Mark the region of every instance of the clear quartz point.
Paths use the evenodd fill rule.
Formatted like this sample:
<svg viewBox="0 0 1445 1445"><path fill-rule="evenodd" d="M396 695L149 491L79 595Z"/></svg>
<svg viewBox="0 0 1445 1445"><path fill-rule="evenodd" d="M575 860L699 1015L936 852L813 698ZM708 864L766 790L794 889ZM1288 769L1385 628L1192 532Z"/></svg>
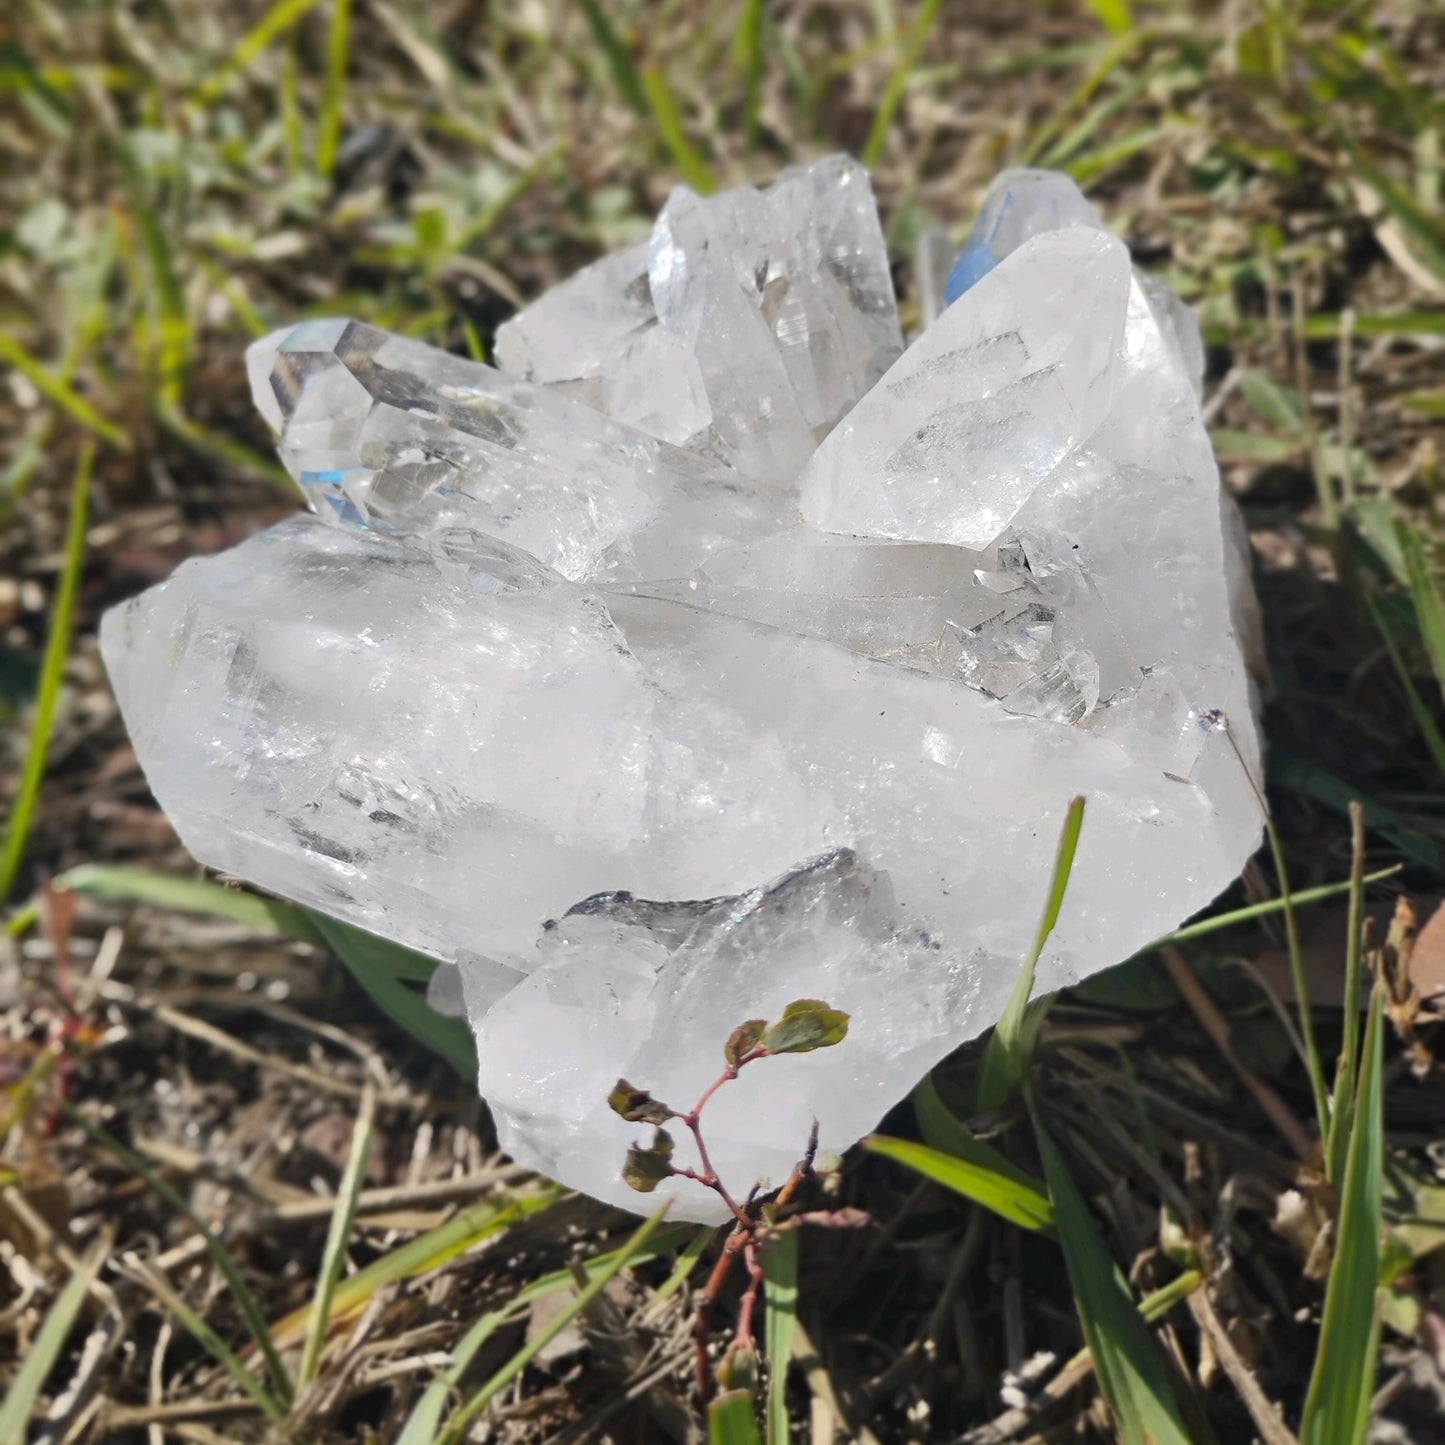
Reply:
<svg viewBox="0 0 1445 1445"><path fill-rule="evenodd" d="M542 298L499 329L498 359L509 371L559 387L610 414L668 440L720 458L750 476L789 487L814 447L899 356L902 345L886 248L866 170L848 157L836 156L785 172L765 191L743 187L706 198L679 186L662 210L649 242L594 264Z"/></svg>

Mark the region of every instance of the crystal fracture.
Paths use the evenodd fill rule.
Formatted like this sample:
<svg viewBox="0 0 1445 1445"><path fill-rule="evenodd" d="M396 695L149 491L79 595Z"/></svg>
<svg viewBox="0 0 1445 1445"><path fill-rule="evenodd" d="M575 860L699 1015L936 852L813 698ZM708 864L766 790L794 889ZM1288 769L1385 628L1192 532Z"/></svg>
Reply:
<svg viewBox="0 0 1445 1445"><path fill-rule="evenodd" d="M823 997L853 1017L844 1046L751 1068L710 1107L709 1151L729 1183L785 1179L816 1117L824 1149L841 1150L867 1130L946 1052L995 1021L1032 938L1062 817L1073 794L1089 800L1084 836L1059 924L1039 967L1039 989L1055 989L1122 960L1208 903L1237 876L1261 833L1247 552L1200 417L1202 349L1191 313L1142 273L1068 179L1036 171L1000 176L922 334L905 349L868 173L833 157L756 190L672 195L647 243L601 260L503 326L496 370L350 320L310 321L255 343L248 358L255 397L312 509L219 556L197 560L105 617L101 645L124 714L153 790L198 860L442 959L432 998L469 1017L501 1142L518 1159L597 1197L631 1205L618 1165L635 1132L606 1103L621 1075L684 1107L717 1075L729 1030L801 996ZM684 1182L674 1216L715 1220L716 1197Z"/></svg>

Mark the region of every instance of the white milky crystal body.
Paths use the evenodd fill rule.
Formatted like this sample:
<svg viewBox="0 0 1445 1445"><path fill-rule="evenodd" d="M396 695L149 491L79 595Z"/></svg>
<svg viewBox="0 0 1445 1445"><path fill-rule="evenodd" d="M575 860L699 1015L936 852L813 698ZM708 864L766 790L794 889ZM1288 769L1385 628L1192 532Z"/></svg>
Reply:
<svg viewBox="0 0 1445 1445"><path fill-rule="evenodd" d="M1123 246L1032 181L1011 202L1013 232L993 228L994 262L828 431L828 411L878 360L873 329L763 367L753 334L738 338L733 385L748 394L746 417L801 415L824 439L788 489L771 476L767 496L720 462L716 426L684 453L578 401L612 372L559 361L553 392L349 324L261 343L251 363L290 467L308 477L330 522L301 517L204 561L106 615L101 642L134 741L158 797L199 859L444 959L431 997L469 1015L478 1043L480 1088L514 1157L599 1197L635 1206L619 1174L625 1147L648 1132L611 1114L605 1098L619 1075L686 1109L721 1070L723 1041L735 1024L817 996L852 1015L841 1046L753 1064L708 1105L712 1160L741 1192L760 1174L781 1183L817 1118L823 1149L845 1149L953 1047L995 1021L1030 944L1068 799L1088 797L1083 839L1061 917L1038 968L1044 992L1127 957L1205 905L1234 879L1259 839L1258 742L1242 632L1250 626L1248 576L1198 408L1198 332L1177 301L1131 271ZM660 329L628 286L588 282L543 299L522 320L630 344ZM746 192L705 223L712 266L755 259L730 226L775 193ZM674 1216L717 1220L715 1196L684 1182ZM825 233L831 200L814 195L791 219L798 234ZM665 221L680 234L698 218L672 202Z"/></svg>

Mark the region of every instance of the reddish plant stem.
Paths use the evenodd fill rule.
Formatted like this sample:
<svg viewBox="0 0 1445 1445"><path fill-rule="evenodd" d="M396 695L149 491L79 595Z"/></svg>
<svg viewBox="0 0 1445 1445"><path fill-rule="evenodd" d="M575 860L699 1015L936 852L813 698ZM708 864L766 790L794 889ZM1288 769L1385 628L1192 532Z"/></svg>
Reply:
<svg viewBox="0 0 1445 1445"><path fill-rule="evenodd" d="M720 1088L736 1079L741 1068L756 1059L765 1056L766 1051L759 1047L742 1056L736 1064L729 1064L718 1078L707 1088L691 1111L677 1116L692 1134L702 1168L702 1174L686 1169L674 1167L673 1174L690 1178L714 1190L724 1202L741 1227L750 1227L752 1222L749 1213L732 1198L713 1167L700 1129L700 1116L707 1103Z"/></svg>
<svg viewBox="0 0 1445 1445"><path fill-rule="evenodd" d="M741 1348L754 1349L752 1322L758 1296L764 1280L764 1276L754 1232L754 1237L744 1244L743 1251L749 1271L749 1281L740 1303L737 1328L735 1334L736 1342Z"/></svg>
<svg viewBox="0 0 1445 1445"><path fill-rule="evenodd" d="M738 1225L728 1237L708 1279L697 1308L695 1323L695 1352L697 1383L702 1403L706 1404L712 1396L712 1380L708 1350L711 1331L711 1316L724 1285L743 1246L745 1237L742 1225Z"/></svg>

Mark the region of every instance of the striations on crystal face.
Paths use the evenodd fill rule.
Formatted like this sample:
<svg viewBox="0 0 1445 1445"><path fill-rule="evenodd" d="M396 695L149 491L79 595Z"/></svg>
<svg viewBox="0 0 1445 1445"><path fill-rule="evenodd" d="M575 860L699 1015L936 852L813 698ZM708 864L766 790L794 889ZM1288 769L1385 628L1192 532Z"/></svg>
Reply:
<svg viewBox="0 0 1445 1445"><path fill-rule="evenodd" d="M202 861L436 956L433 1005L468 1015L479 1045L479 1084L514 1157L600 1198L631 1205L619 1164L634 1133L606 1104L618 1076L644 1079L660 1098L689 1102L716 1076L728 1031L802 996L822 997L853 1016L844 1045L748 1070L710 1106L709 1150L729 1183L784 1179L817 1117L824 1149L846 1148L952 1047L995 1021L1028 948L1067 800L1088 796L1084 837L1061 918L1038 971L1049 990L1123 959L1205 905L1234 878L1257 843L1256 622L1239 515L1223 492L1198 405L1203 353L1191 314L1164 286L1139 274L1070 180L1038 171L1001 176L949 280L949 304L904 351L867 173L839 157L785 175L769 190L672 196L649 242L597 263L504 327L500 372L348 320L303 323L257 342L247 357L255 395L316 515L285 521L221 556L184 563L169 580L106 614L101 646L143 767L188 846ZM676 1216L716 1220L715 1196L683 1182Z"/></svg>

